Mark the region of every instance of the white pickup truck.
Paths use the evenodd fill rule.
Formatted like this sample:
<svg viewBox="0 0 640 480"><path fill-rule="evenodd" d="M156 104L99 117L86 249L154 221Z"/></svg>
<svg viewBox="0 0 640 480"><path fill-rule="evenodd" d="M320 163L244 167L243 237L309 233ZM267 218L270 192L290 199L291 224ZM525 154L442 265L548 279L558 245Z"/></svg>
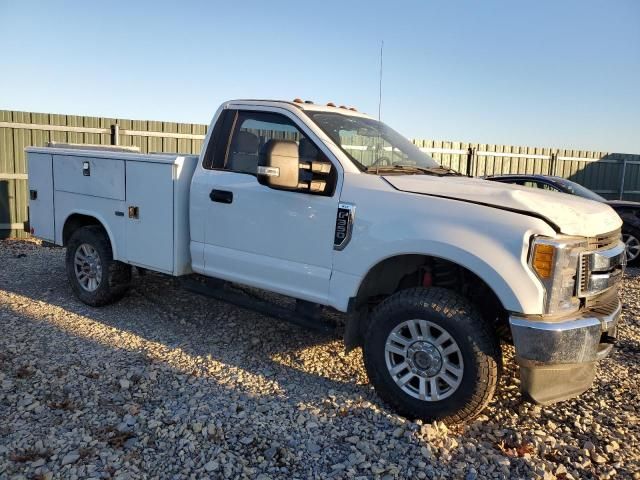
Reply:
<svg viewBox="0 0 640 480"><path fill-rule="evenodd" d="M362 346L367 373L379 396L403 415L426 420L465 421L480 413L498 389L502 360L501 342L514 344L524 394L543 405L578 395L593 383L596 362L606 356L613 346L621 307L617 291L626 262L619 216L607 205L571 196L464 177L442 166L388 126L353 109L296 101L242 100L225 102L214 116L199 157L79 147L28 148L31 230L37 237L67 248L66 265L69 283L80 300L92 306L102 306L123 297L130 283L132 267L230 285L245 285L289 296L297 300L301 315L327 307L346 313L345 347Z"/></svg>

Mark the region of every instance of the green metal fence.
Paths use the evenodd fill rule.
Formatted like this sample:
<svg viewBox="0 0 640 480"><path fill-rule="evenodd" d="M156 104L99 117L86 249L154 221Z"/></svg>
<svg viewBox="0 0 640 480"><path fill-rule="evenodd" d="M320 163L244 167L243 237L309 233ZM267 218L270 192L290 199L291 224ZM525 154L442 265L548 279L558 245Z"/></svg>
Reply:
<svg viewBox="0 0 640 480"><path fill-rule="evenodd" d="M29 146L45 146L50 142L85 144L136 146L144 153L157 152L199 153L207 129L207 125L97 117L93 117L0 110L0 238L26 236L25 225L28 219L28 200L26 159L24 149Z"/></svg>
<svg viewBox="0 0 640 480"><path fill-rule="evenodd" d="M28 217L27 172L24 148L28 146L44 146L49 142L133 146L139 147L142 152L199 153L208 125L39 113L0 110L0 238L27 236L24 230ZM536 173L557 175L574 180L608 198L622 198L640 201L640 155L635 155L550 148L513 146L427 140L414 140L417 146L443 164L464 173L480 176L502 173Z"/></svg>
<svg viewBox="0 0 640 480"><path fill-rule="evenodd" d="M424 140L413 140L421 149L434 157L437 161L458 171L476 176L525 173L532 174L555 175L575 181L607 198L614 199L640 200L640 155L538 147L530 147Z"/></svg>

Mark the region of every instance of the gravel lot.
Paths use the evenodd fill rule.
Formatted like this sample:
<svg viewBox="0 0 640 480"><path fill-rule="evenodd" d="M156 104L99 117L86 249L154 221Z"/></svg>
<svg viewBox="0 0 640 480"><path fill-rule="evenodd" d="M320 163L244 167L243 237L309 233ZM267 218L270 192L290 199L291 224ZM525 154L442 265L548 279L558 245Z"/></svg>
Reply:
<svg viewBox="0 0 640 480"><path fill-rule="evenodd" d="M329 478L576 478L640 478L640 396L638 386L640 370L640 270L628 270L623 294L625 305L618 350L601 364L597 384L580 398L544 408L521 402L511 349L505 348L506 366L500 396L476 422L449 430L445 425L406 421L382 405L367 382L359 350L345 355L339 336L312 332L179 289L174 279L152 274L137 278L129 295L118 304L98 309L88 307L73 298L64 273L64 250L25 241L0 241L0 478Z"/></svg>

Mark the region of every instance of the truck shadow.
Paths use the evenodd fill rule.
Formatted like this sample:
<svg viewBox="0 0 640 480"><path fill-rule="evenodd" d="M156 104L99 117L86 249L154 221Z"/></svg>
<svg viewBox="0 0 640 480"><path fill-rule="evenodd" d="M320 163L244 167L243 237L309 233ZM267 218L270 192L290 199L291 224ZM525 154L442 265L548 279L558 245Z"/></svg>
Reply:
<svg viewBox="0 0 640 480"><path fill-rule="evenodd" d="M493 402L491 416L435 437L413 422L408 422L385 408L368 385L359 350L344 356L339 335L330 335L314 332L182 290L173 278L152 274L135 278L131 292L117 304L101 308L91 308L79 302L72 294L65 277L63 249L42 247L26 242L9 242L16 245L14 252L0 259L7 272L18 262L29 262L28 274L20 277L0 276L0 289L16 295L16 302L0 305L0 311L9 310L22 322L28 322L35 331L46 331L40 362L46 365L48 356L65 354L77 359L74 372L109 383L101 388L110 395L98 406L122 416L130 402L139 402L148 412L161 405L170 405L164 423L181 421L193 399L197 399L199 413L205 418L223 421L228 439L240 434L247 419L261 425L262 410L281 403L284 420L300 430L303 437L324 447L323 441L331 441L331 448L340 452L335 458L322 458L328 469L352 453L350 443L331 438L332 431L351 419L370 426L364 437L401 428L406 432L397 439L398 451L434 445L430 463L444 465L465 462L465 452L438 458L439 442L472 443L484 450L483 456L499 455L511 458L509 477L532 478L536 467L527 457L538 454L533 448L533 424L549 421L572 428L571 402L562 404L570 408L540 410L522 402L510 352L507 348L502 395ZM578 446L564 445L540 450L539 456L560 465L579 450ZM101 374L104 360L119 365L118 377L127 377L133 385L123 392L115 379ZM281 426L272 424L259 434L286 444ZM234 440L223 447L241 455L250 451L250 447ZM598 440L589 433L575 430L576 443ZM606 385L584 394L595 401L606 392ZM396 453L383 451L373 453L389 462ZM594 471L580 469L580 478L595 478ZM63 391L51 390L51 396L59 402ZM157 379L146 378L149 370L159 371ZM59 352L57 337L70 352Z"/></svg>
<svg viewBox="0 0 640 480"><path fill-rule="evenodd" d="M93 308L85 305L75 298L67 282L64 267L64 250L57 248L30 247L27 242L11 242L17 245L27 245L27 253L22 246L13 261L29 261L27 257L39 250L47 252L48 261L44 261L28 278L17 278L8 283L0 284L0 289L61 308L65 313L79 315L89 320L139 337L147 341L178 349L193 357L218 359L228 365L240 368L252 374L278 380L283 379L288 386L285 390L302 390L311 377L316 381L320 380L327 390L338 389L343 393L365 397L375 402L377 398L370 394L359 353L355 351L347 355L343 354L340 333L330 334L306 330L298 326L183 290L174 278L152 273L142 276L135 276L130 292L118 303L100 308ZM309 349L314 350L315 360L304 354ZM116 338L112 347L119 347Z"/></svg>

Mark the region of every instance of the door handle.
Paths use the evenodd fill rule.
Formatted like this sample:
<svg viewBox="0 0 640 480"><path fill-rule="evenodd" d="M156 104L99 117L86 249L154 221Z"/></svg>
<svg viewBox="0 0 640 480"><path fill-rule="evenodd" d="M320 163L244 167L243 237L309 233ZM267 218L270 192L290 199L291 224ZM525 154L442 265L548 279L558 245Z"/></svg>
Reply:
<svg viewBox="0 0 640 480"><path fill-rule="evenodd" d="M233 202L233 192L229 191L219 190L213 189L210 193L209 197L213 202L217 202L221 203L230 204Z"/></svg>

